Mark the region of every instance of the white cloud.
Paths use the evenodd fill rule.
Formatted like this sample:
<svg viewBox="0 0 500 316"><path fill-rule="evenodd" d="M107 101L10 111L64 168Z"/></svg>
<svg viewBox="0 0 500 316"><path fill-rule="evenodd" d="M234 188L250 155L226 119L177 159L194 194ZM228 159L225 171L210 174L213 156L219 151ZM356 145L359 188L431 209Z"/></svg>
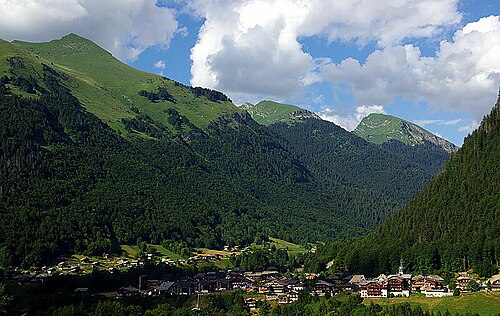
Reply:
<svg viewBox="0 0 500 316"><path fill-rule="evenodd" d="M462 119L447 120L437 119L425 119L423 120L415 120L414 123L421 126L432 125L436 125L453 126L458 124L462 122L464 120Z"/></svg>
<svg viewBox="0 0 500 316"><path fill-rule="evenodd" d="M165 69L166 67L166 63L162 60L158 60L158 61L154 63L153 67L157 69Z"/></svg>
<svg viewBox="0 0 500 316"><path fill-rule="evenodd" d="M183 26L185 27L181 27L177 29L176 34L178 34L182 37L187 37L189 35L189 31L188 31L187 27Z"/></svg>
<svg viewBox="0 0 500 316"><path fill-rule="evenodd" d="M325 108L320 111L321 112L315 113L323 119L334 123L349 131L351 131L355 129L364 117L372 113L380 113L384 114L386 113L383 106L377 105L364 105L356 107L356 112L354 115L342 113L336 111L328 107Z"/></svg>
<svg viewBox="0 0 500 316"><path fill-rule="evenodd" d="M198 41L191 51L192 67L192 84L222 90L232 95L260 95L274 97L289 97L301 92L302 87L318 82L321 78L315 70L318 66L317 60L303 50L297 39L302 36L325 36L330 40L356 41L360 43L375 41L380 46L390 45L410 37L428 37L440 32L444 28L460 21L461 16L456 10L457 0L389 0L383 1L361 0L235 0L197 0L188 2L195 15L206 18L200 30Z"/></svg>
<svg viewBox="0 0 500 316"><path fill-rule="evenodd" d="M175 12L171 9L156 6L156 0L108 0L104 1L90 0L0 0L0 11L2 15L0 22L0 37L9 40L18 39L30 41L45 41L60 37L72 32L88 38L110 51L118 58L124 60L133 60L148 47L158 45L167 47L177 29L178 24L175 18Z"/></svg>
<svg viewBox="0 0 500 316"><path fill-rule="evenodd" d="M480 124L479 121L473 120L471 123L460 127L459 129L458 127L458 131L463 132L471 133L473 131L478 128Z"/></svg>
<svg viewBox="0 0 500 316"><path fill-rule="evenodd" d="M457 11L457 0L425 0L421 1L405 0L393 0L375 1L371 0L341 1L332 0L328 1L320 0L314 0L310 2L308 15L301 30L301 35L310 35L325 34L330 41L340 40L345 41L355 40L362 44L375 40L379 46L384 47L397 43L406 38L426 38L434 36L448 26L460 22L461 16Z"/></svg>
<svg viewBox="0 0 500 316"><path fill-rule="evenodd" d="M468 24L461 30L456 31L451 41L442 41L435 57L423 57L419 48L412 45L398 46L393 46L378 50L369 55L364 65L352 58L345 59L339 64L332 63L321 66L322 76L334 84L350 83L356 102L361 103L372 102L380 104L385 104L393 100L397 96L402 95L412 101L427 101L433 107L448 110L469 111L477 120L487 113L496 99L498 88L500 84L500 20L498 16L490 16Z"/></svg>

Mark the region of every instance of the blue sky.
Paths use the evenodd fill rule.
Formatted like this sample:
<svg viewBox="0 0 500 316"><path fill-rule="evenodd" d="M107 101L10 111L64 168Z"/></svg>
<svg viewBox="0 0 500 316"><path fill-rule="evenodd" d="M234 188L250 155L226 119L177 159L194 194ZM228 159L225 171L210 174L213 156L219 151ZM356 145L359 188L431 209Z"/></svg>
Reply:
<svg viewBox="0 0 500 316"><path fill-rule="evenodd" d="M114 56L134 67L168 77L184 83L216 89L228 94L237 104L268 99L295 104L316 112L323 117L351 131L365 115L374 112L391 114L417 123L460 146L466 134L474 129L495 103L500 83L500 2L496 0L358 0L160 0L101 1L95 0L21 0L15 2L0 0L0 9L7 14L0 24L0 37L9 40L47 41L74 32L90 39L112 52Z"/></svg>

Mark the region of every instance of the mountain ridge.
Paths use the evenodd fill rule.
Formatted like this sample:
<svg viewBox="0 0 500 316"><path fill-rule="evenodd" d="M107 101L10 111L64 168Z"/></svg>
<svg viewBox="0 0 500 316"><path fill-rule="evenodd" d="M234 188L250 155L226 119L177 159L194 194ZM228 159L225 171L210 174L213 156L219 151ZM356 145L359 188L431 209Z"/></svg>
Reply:
<svg viewBox="0 0 500 316"><path fill-rule="evenodd" d="M456 151L458 147L452 143L426 130L418 125L397 117L385 114L372 113L362 119L361 121L353 132L357 135L372 143L378 144L382 144L392 140L399 141L411 146L417 146L422 145L426 142L434 144L449 153Z"/></svg>
<svg viewBox="0 0 500 316"><path fill-rule="evenodd" d="M321 119L316 114L312 112L294 105L276 102L269 100L263 100L256 104L245 103L240 107L246 110L252 117L255 120L260 124L268 126L275 123L282 122L291 124L297 122L310 118L317 119Z"/></svg>

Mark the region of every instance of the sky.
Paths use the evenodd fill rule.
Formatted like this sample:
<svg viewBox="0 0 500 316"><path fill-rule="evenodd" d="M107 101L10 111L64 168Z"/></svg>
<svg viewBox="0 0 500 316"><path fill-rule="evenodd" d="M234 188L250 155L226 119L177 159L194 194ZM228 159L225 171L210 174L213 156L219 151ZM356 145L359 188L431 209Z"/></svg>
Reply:
<svg viewBox="0 0 500 316"><path fill-rule="evenodd" d="M500 0L191 0L0 0L0 37L6 40L45 41L56 39L73 32L92 40L109 51L117 58L136 68L168 77L186 84L211 88L224 92L237 104L268 99L301 106L349 130L353 130L363 117L371 113L384 113L397 116L418 124L430 131L459 145L463 144L463 138L478 126L483 116L489 113L498 96L500 84Z"/></svg>

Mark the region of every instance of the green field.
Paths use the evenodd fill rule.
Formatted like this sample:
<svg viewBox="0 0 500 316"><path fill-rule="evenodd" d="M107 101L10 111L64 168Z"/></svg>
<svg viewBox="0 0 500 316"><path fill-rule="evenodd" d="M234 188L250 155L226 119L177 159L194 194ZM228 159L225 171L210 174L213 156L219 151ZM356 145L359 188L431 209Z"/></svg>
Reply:
<svg viewBox="0 0 500 316"><path fill-rule="evenodd" d="M283 104L272 101L267 101L262 101L254 105L246 103L242 107L250 113L253 119L259 123L267 126L277 122L286 121L290 118L290 113L297 111L302 110L302 109L296 106L287 104Z"/></svg>
<svg viewBox="0 0 500 316"><path fill-rule="evenodd" d="M118 132L126 133L124 126L121 121L122 118L129 118L137 115L132 110L132 106L164 125L172 134L177 132L168 121L168 116L164 111L168 109L175 109L179 114L188 118L190 122L199 128L205 129L209 123L224 115L230 115L236 112L245 113L231 102L213 102L204 97L196 97L189 87L178 84L172 80L153 74L138 70L120 62L109 53L92 42L74 34L70 34L60 39L45 43L32 43L15 41L11 44L4 41L0 42L0 57L16 54L36 65L36 73L41 73L41 63L48 64L57 71L65 75L67 86L85 107L89 111ZM174 98L176 102L162 101L151 102L146 98L138 95L139 90L154 91L159 87L164 87ZM6 72L9 66L7 62L0 62L0 72Z"/></svg>
<svg viewBox="0 0 500 316"><path fill-rule="evenodd" d="M277 249L285 249L287 250L289 255L292 256L298 254L300 254L307 253L307 249L297 244L292 243L287 241L272 237L269 237L270 242L267 242L263 245L258 245L254 243L251 246L252 249L255 249L268 248L274 245Z"/></svg>
<svg viewBox="0 0 500 316"><path fill-rule="evenodd" d="M148 244L148 246L151 246L155 248L157 252L161 255L169 258L173 260L178 260L183 259L181 256L167 249L160 245L152 244ZM137 246L133 245L121 245L121 249L125 252L126 252L128 256L132 258L136 258L139 251Z"/></svg>
<svg viewBox="0 0 500 316"><path fill-rule="evenodd" d="M423 309L436 312L438 311L442 312L449 310L452 314L457 313L473 312L482 315L496 315L500 314L500 292L491 292L489 293L463 293L460 297L427 298L422 295L412 295L408 298L369 299L364 299L364 304L370 304L371 302L382 305L403 303L407 302L413 305L420 305Z"/></svg>

